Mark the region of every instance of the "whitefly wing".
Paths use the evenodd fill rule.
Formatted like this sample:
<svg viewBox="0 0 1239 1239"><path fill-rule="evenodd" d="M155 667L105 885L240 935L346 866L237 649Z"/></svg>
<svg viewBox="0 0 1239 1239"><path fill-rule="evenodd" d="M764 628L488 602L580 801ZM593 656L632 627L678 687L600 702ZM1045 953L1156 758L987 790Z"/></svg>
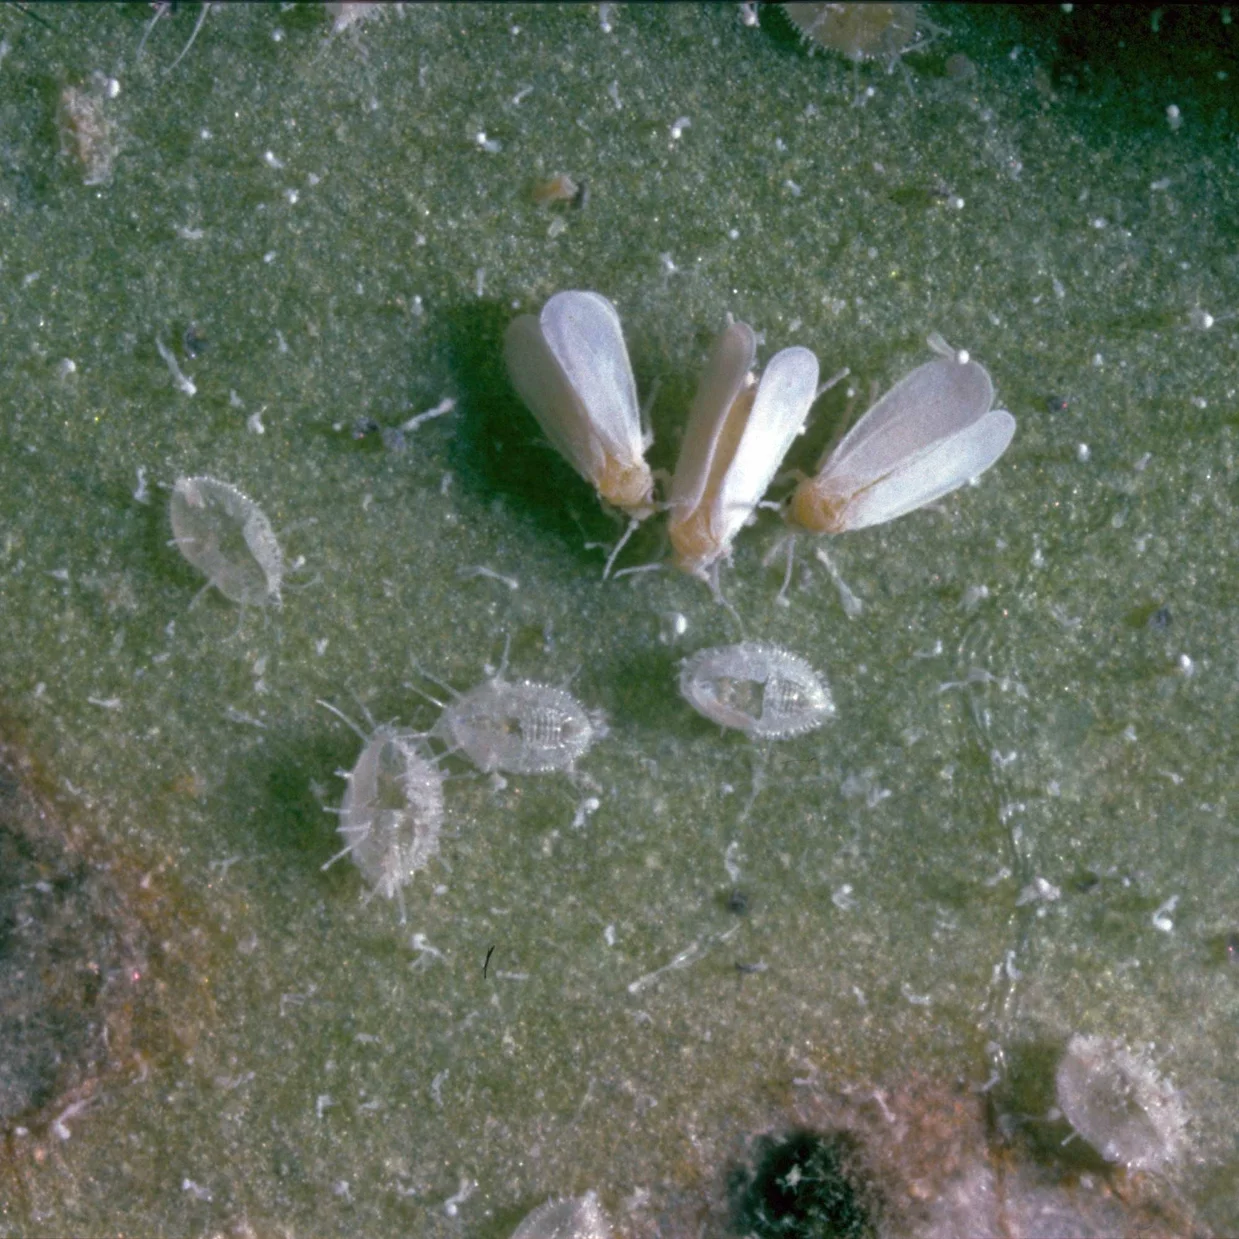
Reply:
<svg viewBox="0 0 1239 1239"><path fill-rule="evenodd" d="M608 455L624 463L634 463L642 458L645 448L635 383L617 311L608 299L592 291L566 291L549 298L538 319L547 345L587 413L591 428Z"/></svg>
<svg viewBox="0 0 1239 1239"><path fill-rule="evenodd" d="M914 369L867 411L827 458L820 475L851 480L857 489L886 474L900 462L907 461L979 420L990 410L993 400L993 385L987 370L977 362L940 358Z"/></svg>
<svg viewBox="0 0 1239 1239"><path fill-rule="evenodd" d="M1016 426L1015 418L1005 410L994 410L955 434L932 445L898 464L887 473L852 495L844 509L843 523L849 531L890 521L948 494L984 472L1003 454L1013 438Z"/></svg>
<svg viewBox="0 0 1239 1239"><path fill-rule="evenodd" d="M698 509L730 452L726 439L735 437L737 432L729 427L731 411L756 358L756 339L752 327L742 322L733 322L721 333L712 349L692 404L670 490L670 502L673 512L685 517Z"/></svg>
<svg viewBox="0 0 1239 1239"><path fill-rule="evenodd" d="M534 414L543 431L556 449L586 480L595 485L605 466L605 456L601 442L591 427L588 411L572 387L544 338L538 317L523 314L510 324L505 335L505 360L511 380L521 398Z"/></svg>
<svg viewBox="0 0 1239 1239"><path fill-rule="evenodd" d="M766 492L793 441L801 432L816 393L819 374L818 360L810 350L797 346L780 351L772 358L762 375L751 410L732 461L720 481L716 502L726 541L742 526Z"/></svg>

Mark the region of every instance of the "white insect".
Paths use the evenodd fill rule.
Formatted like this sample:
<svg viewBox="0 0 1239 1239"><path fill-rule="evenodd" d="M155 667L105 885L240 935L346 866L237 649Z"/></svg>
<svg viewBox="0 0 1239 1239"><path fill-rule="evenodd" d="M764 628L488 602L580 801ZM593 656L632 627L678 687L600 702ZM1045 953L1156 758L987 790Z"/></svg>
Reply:
<svg viewBox="0 0 1239 1239"><path fill-rule="evenodd" d="M177 478L172 491L170 515L175 544L186 559L208 577L211 584L232 601L245 605L281 605L280 593L284 571L284 557L269 520L256 503L232 485L207 476Z"/></svg>
<svg viewBox="0 0 1239 1239"><path fill-rule="evenodd" d="M604 575L637 525L654 511L653 477L643 455L652 441L652 433L643 428L634 379L617 312L608 299L591 291L564 291L551 297L538 316L522 315L509 324L505 338L505 359L512 383L558 451L594 487L603 501L629 516L629 528L609 558Z"/></svg>
<svg viewBox="0 0 1239 1239"><path fill-rule="evenodd" d="M1177 1091L1159 1075L1146 1053L1134 1053L1117 1040L1075 1034L1071 1039L1056 1072L1056 1097L1061 1110L1073 1128L1107 1160L1137 1170L1157 1169L1177 1159L1184 1150L1188 1119Z"/></svg>
<svg viewBox="0 0 1239 1239"><path fill-rule="evenodd" d="M785 348L771 359L758 383L751 372L756 355L756 337L750 325L734 321L720 334L706 366L692 406L670 491L670 536L675 566L708 582L718 595L718 561L730 555L732 540L753 515L793 440L802 432L809 409L818 393L819 362L806 347Z"/></svg>
<svg viewBox="0 0 1239 1239"><path fill-rule="evenodd" d="M503 679L503 665L495 675L448 703L430 734L461 751L484 773L503 771L518 773L570 772L597 739L607 734L605 715L600 711L589 711L564 689L525 680L512 682Z"/></svg>
<svg viewBox="0 0 1239 1239"><path fill-rule="evenodd" d="M596 1192L590 1191L581 1197L556 1201L549 1201L531 1212L521 1223L510 1239L611 1239L611 1231L608 1220L598 1201Z"/></svg>
<svg viewBox="0 0 1239 1239"><path fill-rule="evenodd" d="M792 526L818 533L841 533L890 521L948 494L984 472L1003 454L1014 436L1016 421L1006 410L991 410L994 392L988 371L962 351L956 353L936 333L928 342L940 357L913 370L866 412L821 464L817 475L802 482L792 494L786 515Z"/></svg>
<svg viewBox="0 0 1239 1239"><path fill-rule="evenodd" d="M375 728L369 735L328 702L318 701L357 733L365 744L351 772L342 773L348 784L339 810L339 831L347 846L323 865L323 870L348 854L375 893L399 901L401 922L406 921L402 890L438 851L444 811L443 784L445 776L438 768L423 735L386 725Z"/></svg>
<svg viewBox="0 0 1239 1239"><path fill-rule="evenodd" d="M835 714L835 708L828 686L805 660L775 646L759 642L747 642L699 650L681 663L679 686L681 694L700 714L721 726L741 730L754 739L790 738L818 728Z"/></svg>

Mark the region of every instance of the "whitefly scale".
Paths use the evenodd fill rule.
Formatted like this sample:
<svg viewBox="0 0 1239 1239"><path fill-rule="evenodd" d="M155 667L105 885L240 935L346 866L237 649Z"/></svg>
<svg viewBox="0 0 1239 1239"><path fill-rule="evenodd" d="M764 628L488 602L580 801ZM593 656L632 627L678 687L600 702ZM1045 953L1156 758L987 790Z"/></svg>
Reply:
<svg viewBox="0 0 1239 1239"><path fill-rule="evenodd" d="M779 739L793 737L818 728L836 712L827 684L805 660L774 645L758 642L742 643L699 650L681 663L679 686L682 696L702 715L721 726L741 730L754 739Z"/></svg>
<svg viewBox="0 0 1239 1239"><path fill-rule="evenodd" d="M212 584L231 600L243 605L279 605L284 571L284 557L270 522L257 503L232 485L207 476L179 477L173 487L170 503L170 517L175 544L186 559L207 576Z"/></svg>
<svg viewBox="0 0 1239 1239"><path fill-rule="evenodd" d="M513 1234L511 1239L610 1239L612 1233L608 1221L595 1192L591 1191L580 1197L556 1201L549 1201L528 1215Z"/></svg>
<svg viewBox="0 0 1239 1239"><path fill-rule="evenodd" d="M438 851L445 806L442 787L445 776L436 765L424 735L391 726L379 726L368 736L330 703L321 702L360 736L365 744L352 770L342 773L347 785L339 810L339 832L347 846L324 865L324 869L348 854L375 894L399 901L402 922L404 918L402 890Z"/></svg>
<svg viewBox="0 0 1239 1239"><path fill-rule="evenodd" d="M447 704L432 734L462 752L483 772L538 773L573 770L576 761L588 751L595 739L607 734L604 714L588 710L564 689L528 681L506 682L500 673Z"/></svg>

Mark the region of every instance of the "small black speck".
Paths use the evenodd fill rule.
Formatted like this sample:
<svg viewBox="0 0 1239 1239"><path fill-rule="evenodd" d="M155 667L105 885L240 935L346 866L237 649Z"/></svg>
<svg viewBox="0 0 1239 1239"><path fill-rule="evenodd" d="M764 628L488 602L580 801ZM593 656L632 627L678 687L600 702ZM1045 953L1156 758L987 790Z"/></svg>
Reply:
<svg viewBox="0 0 1239 1239"><path fill-rule="evenodd" d="M571 206L577 210L584 210L588 204L590 197L588 183L583 177L572 200Z"/></svg>
<svg viewBox="0 0 1239 1239"><path fill-rule="evenodd" d="M1155 611L1148 621L1148 626L1155 631L1164 631L1169 628L1172 621L1172 613L1168 607L1162 606Z"/></svg>
<svg viewBox="0 0 1239 1239"><path fill-rule="evenodd" d="M1069 403L1069 397L1065 396L1052 396L1046 398L1046 406L1049 412L1054 413L1060 413L1067 410Z"/></svg>
<svg viewBox="0 0 1239 1239"><path fill-rule="evenodd" d="M379 422L368 416L359 416L354 422L352 429L352 436L356 441L380 430Z"/></svg>
<svg viewBox="0 0 1239 1239"><path fill-rule="evenodd" d="M1074 881L1074 885L1077 890L1084 893L1094 890L1100 883L1101 879L1097 874L1091 871L1085 871L1076 877Z"/></svg>
<svg viewBox="0 0 1239 1239"><path fill-rule="evenodd" d="M737 916L746 915L749 909L749 896L745 892L738 889L733 889L727 899L727 910Z"/></svg>

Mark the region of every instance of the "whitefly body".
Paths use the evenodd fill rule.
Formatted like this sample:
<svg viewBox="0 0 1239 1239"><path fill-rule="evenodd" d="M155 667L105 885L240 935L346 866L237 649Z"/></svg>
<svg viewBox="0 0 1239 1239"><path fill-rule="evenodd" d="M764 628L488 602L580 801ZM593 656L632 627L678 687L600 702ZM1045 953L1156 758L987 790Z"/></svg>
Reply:
<svg viewBox="0 0 1239 1239"><path fill-rule="evenodd" d="M735 535L751 519L795 437L801 433L817 391L819 367L813 352L801 347L786 348L772 358L758 382L751 373L756 357L756 335L748 324L733 321L719 336L708 361L692 405L670 491L669 533L676 567L708 581L718 560L729 555Z"/></svg>
<svg viewBox="0 0 1239 1239"><path fill-rule="evenodd" d="M653 513L653 477L643 456L653 437L643 430L634 379L618 314L610 301L594 291L565 291L550 297L539 315L521 315L510 324L505 335L505 361L513 384L558 452L594 487L602 499L638 522Z"/></svg>
<svg viewBox="0 0 1239 1239"><path fill-rule="evenodd" d="M444 813L443 774L437 767L424 735L392 726L376 727L369 736L331 704L319 702L363 738L363 748L352 770L343 772L347 787L338 813L340 834L346 846L323 866L324 870L347 854L375 893L400 902L402 921L404 913L402 890L438 851Z"/></svg>
<svg viewBox="0 0 1239 1239"><path fill-rule="evenodd" d="M995 390L987 370L963 352L955 352L935 335L929 344L942 355L912 371L869 409L821 463L817 475L802 482L791 496L786 513L790 525L817 533L840 533L886 522L933 502L983 473L1002 455L1014 436L1016 421L1006 410L991 410Z"/></svg>
<svg viewBox="0 0 1239 1239"><path fill-rule="evenodd" d="M681 695L702 715L721 726L741 730L754 739L790 738L818 728L836 712L827 684L805 660L778 647L760 642L745 642L739 644L702 649L682 661L679 684Z"/></svg>
<svg viewBox="0 0 1239 1239"><path fill-rule="evenodd" d="M1187 1116L1177 1091L1160 1076L1146 1053L1134 1053L1117 1040L1074 1034L1056 1071L1056 1097L1061 1110L1074 1129L1109 1162L1122 1164L1131 1169L1154 1170L1173 1162L1182 1154L1186 1143Z"/></svg>
<svg viewBox="0 0 1239 1239"><path fill-rule="evenodd" d="M230 484L207 476L177 478L170 502L170 517L175 543L186 559L207 576L212 584L229 599L243 605L279 605L284 568L283 555L270 522L257 503Z"/></svg>
<svg viewBox="0 0 1239 1239"><path fill-rule="evenodd" d="M538 773L572 770L576 761L588 751L595 739L607 733L603 714L588 710L564 689L528 681L508 682L498 675L448 703L433 733L465 754L482 772Z"/></svg>
<svg viewBox="0 0 1239 1239"><path fill-rule="evenodd" d="M549 1201L532 1212L524 1219L513 1234L511 1239L611 1239L611 1228L595 1193L591 1191L580 1197L556 1201Z"/></svg>

